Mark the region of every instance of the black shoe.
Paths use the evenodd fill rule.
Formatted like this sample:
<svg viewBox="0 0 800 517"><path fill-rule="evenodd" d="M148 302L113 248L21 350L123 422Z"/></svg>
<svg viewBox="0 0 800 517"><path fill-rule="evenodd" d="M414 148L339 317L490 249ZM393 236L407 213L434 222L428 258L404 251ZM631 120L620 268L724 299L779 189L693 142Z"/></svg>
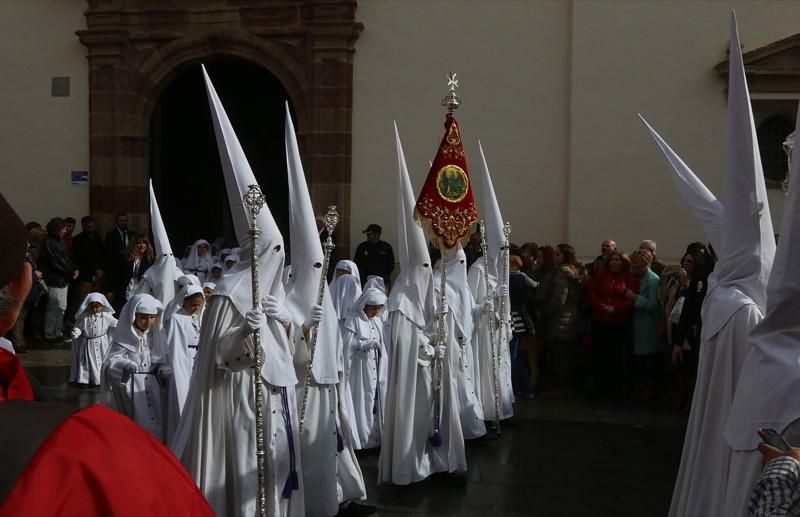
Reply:
<svg viewBox="0 0 800 517"><path fill-rule="evenodd" d="M365 517L377 513L377 506L352 502L345 507L341 507L336 517Z"/></svg>

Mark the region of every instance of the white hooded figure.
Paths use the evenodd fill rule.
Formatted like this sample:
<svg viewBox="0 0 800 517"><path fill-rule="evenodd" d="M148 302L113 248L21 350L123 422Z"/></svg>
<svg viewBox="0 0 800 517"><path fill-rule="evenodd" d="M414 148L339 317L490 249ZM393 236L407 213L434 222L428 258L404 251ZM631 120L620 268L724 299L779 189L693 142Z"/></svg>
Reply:
<svg viewBox="0 0 800 517"><path fill-rule="evenodd" d="M162 385L166 385L172 373L170 368L153 360L151 356L154 340L154 331L158 324L157 320L163 309L161 303L150 295L142 293L133 296L122 308L118 324L115 330L109 351L103 363L101 374L102 401L111 408L130 417L156 438L163 441L164 422Z"/></svg>
<svg viewBox="0 0 800 517"><path fill-rule="evenodd" d="M714 245L720 245L722 232L722 205L716 197L677 154L650 125L640 114L639 116L645 125L667 161L672 179L679 193L691 210L704 232L708 241Z"/></svg>
<svg viewBox="0 0 800 517"><path fill-rule="evenodd" d="M294 368L298 381L296 388L298 411L302 411L303 400L306 399L303 430L301 436L301 456L303 460L303 480L306 493L305 512L308 517L329 517L338 513L340 503L366 499L366 492L362 474L349 439L351 434L341 400L346 394L340 392L343 366L341 357L342 345L338 319L329 292L325 289L322 304L317 304L320 285L324 285L322 274L324 256L307 187L290 112L286 104L285 139L290 207L291 269L292 279L286 292L286 307L296 328L303 330L295 334ZM316 332L312 363L310 338ZM308 394L305 393L308 373Z"/></svg>
<svg viewBox="0 0 800 517"><path fill-rule="evenodd" d="M484 421L484 412L476 394L474 378L472 340L474 316L482 309L475 304L467 283L466 253L460 247L452 257L448 258L446 266L446 302L449 310L445 320L447 324L447 354L448 366L457 390L462 432L465 439L476 439L487 433ZM438 301L441 278L441 266L437 263L434 267L434 284Z"/></svg>
<svg viewBox="0 0 800 517"><path fill-rule="evenodd" d="M387 337L391 354L386 397L382 443L380 454L378 482L405 485L423 480L435 472L466 472L467 466L463 435L461 428L456 385L445 360L442 375L441 415L439 430L440 443L432 444L433 424L432 364L435 355L446 356L446 350L434 348L436 332L435 322L436 316L433 276L425 237L421 226L414 218L415 201L399 137L395 126L398 161L398 241L400 270L387 303L390 320L390 331Z"/></svg>
<svg viewBox="0 0 800 517"><path fill-rule="evenodd" d="M257 477L255 405L253 376L255 332L259 332L264 361L260 373L262 382L265 448L265 478L267 514L271 516L305 515L295 392L297 380L292 362L292 335L295 330L289 314L282 306L285 300L280 276L284 266L283 238L267 206L263 207L253 221L242 203L249 186L258 184L204 67L203 72L237 240L243 244L242 259L217 282L215 292L204 309L203 323L193 375L182 416L171 446L216 513L220 515L254 515L257 508ZM259 275L259 297L265 305L264 310L252 308L251 243L248 230L255 221L262 231L255 251Z"/></svg>
<svg viewBox="0 0 800 517"><path fill-rule="evenodd" d="M154 238L153 242L155 250L155 262L142 276L141 280L134 290L133 294L145 293L150 294L166 306L173 298L176 292L176 282L183 274L173 254L171 246L155 195L151 179L149 186L150 204L151 226Z"/></svg>
<svg viewBox="0 0 800 517"><path fill-rule="evenodd" d="M735 15L731 14L728 128L725 170L725 186L718 263L709 280L709 285L702 309L702 327L697 378L681 461L669 515L743 515L747 513L746 502L752 487L746 484L756 481L752 471L754 454L741 454L735 448L752 444L730 440L735 437L725 433L742 364L751 346L748 340L749 332L762 320L766 306L766 286L775 252L775 243L755 130L742 60Z"/></svg>
<svg viewBox="0 0 800 517"><path fill-rule="evenodd" d="M87 295L75 315L75 325L72 331L73 340L72 344L74 356L70 376L70 382L95 386L100 385L101 375L101 367L110 345L110 332L117 326L117 319L113 317L114 310L103 294L94 292Z"/></svg>
<svg viewBox="0 0 800 517"><path fill-rule="evenodd" d="M201 283L206 281L210 277L211 269L213 265L213 257L210 251L210 244L205 239L199 239L192 244L189 255L182 263L184 273L196 275Z"/></svg>
<svg viewBox="0 0 800 517"><path fill-rule="evenodd" d="M511 333L507 257L504 251L503 221L482 147L479 142L481 165L474 181L481 195L482 209L485 215L486 238L488 255L486 259L482 257L474 262L468 271L468 283L476 304L480 309L476 311L472 348L474 356L474 372L477 396L487 420L495 420L495 374L498 390L499 420L513 417L514 395L511 378L511 366L509 344ZM489 318L495 318L494 353L491 344ZM484 273L486 263L488 263L489 286ZM492 359L496 353L496 366Z"/></svg>
<svg viewBox="0 0 800 517"><path fill-rule="evenodd" d="M779 242L767 287L767 304L765 317L750 333L749 341L750 347L741 369L725 431L725 438L733 449L732 468L738 469L732 476L731 490L746 490L754 486L761 470L762 455L757 448L761 441L757 433L758 427L773 428L784 436L790 444L797 445L800 441L800 352L800 249L800 159L796 158L791 161L791 171ZM734 504L729 509L744 514L744 506L749 498L749 494L731 494L728 499ZM800 127L800 111L798 111L797 127Z"/></svg>
<svg viewBox="0 0 800 517"><path fill-rule="evenodd" d="M168 403L169 425L166 432L167 440L171 439L182 413L189 387L200 337L202 309L205 299L203 289L193 284L188 284L182 288L166 308L162 317L163 335L160 341L164 346L162 362L171 367L174 373L168 395Z"/></svg>
<svg viewBox="0 0 800 517"><path fill-rule="evenodd" d="M348 407L353 409L349 419L353 427L354 446L357 450L379 447L381 443L388 371L388 357L384 342L383 325L380 318L387 300L383 291L373 287L367 287L356 302L349 315L342 324L346 375L351 402Z"/></svg>
<svg viewBox="0 0 800 517"><path fill-rule="evenodd" d="M331 299L340 321L348 315L355 301L362 293L362 289L359 271L355 263L349 260L341 260L336 263L334 270L334 278L329 287Z"/></svg>

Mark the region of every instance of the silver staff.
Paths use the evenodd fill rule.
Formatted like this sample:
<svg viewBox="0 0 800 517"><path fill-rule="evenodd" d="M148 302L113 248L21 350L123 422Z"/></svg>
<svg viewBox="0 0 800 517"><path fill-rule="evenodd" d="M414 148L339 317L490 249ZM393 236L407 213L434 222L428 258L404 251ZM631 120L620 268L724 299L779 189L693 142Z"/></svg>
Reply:
<svg viewBox="0 0 800 517"><path fill-rule="evenodd" d="M324 251L324 261L318 289L317 305L323 304L331 253L335 246L332 237L333 232L339 221L337 209L335 206L330 206L324 218L324 222L327 232L327 238L323 245ZM310 357L305 371L303 400L300 414L299 431L301 438L303 433L309 389L314 357L315 353L319 322L315 322L309 332L308 344Z"/></svg>
<svg viewBox="0 0 800 517"><path fill-rule="evenodd" d="M492 366L491 370L495 411L494 425L496 434L500 435L500 408L498 378L498 364L499 355L497 349L496 343L494 314L489 314L488 318L490 345ZM488 248L485 235L486 231L485 226L485 222L481 219L479 226L484 264L484 270L485 292L486 300L493 296L490 289L489 276L489 265Z"/></svg>
<svg viewBox="0 0 800 517"><path fill-rule="evenodd" d="M253 381L255 397L256 439L257 481L258 495L257 516L262 517L266 515L266 489L264 428L262 378L263 352L261 346L260 329L253 332L254 355L255 363L253 367ZM249 185L247 193L243 196L243 202L252 219L252 224L249 230L251 245L252 306L253 309L260 309L259 268L258 270L259 235L263 232L258 226L256 217L266 203L266 199L258 185Z"/></svg>
<svg viewBox="0 0 800 517"><path fill-rule="evenodd" d="M509 285L509 269L510 247L510 242L511 224L505 221L503 228L504 241L503 248L503 275L502 280L503 284L506 288L505 296L502 297L500 301L501 326L503 339L506 344L510 341L509 337L511 326L510 320L506 318L506 299L510 296Z"/></svg>
<svg viewBox="0 0 800 517"><path fill-rule="evenodd" d="M439 306L436 317L437 327L437 346L434 353L433 372L433 434L430 439L430 443L435 447L440 447L442 440L440 434L442 378L442 358L439 357L438 351L438 347L446 347L446 342L447 336L445 316L441 309L446 303L446 250L442 250L440 262L441 262L441 274L440 285Z"/></svg>

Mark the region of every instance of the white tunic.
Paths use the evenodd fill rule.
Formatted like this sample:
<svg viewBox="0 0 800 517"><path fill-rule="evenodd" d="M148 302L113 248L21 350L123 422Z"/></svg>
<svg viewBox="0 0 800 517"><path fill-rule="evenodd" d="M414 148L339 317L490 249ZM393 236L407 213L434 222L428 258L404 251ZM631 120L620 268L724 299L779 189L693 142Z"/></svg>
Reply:
<svg viewBox="0 0 800 517"><path fill-rule="evenodd" d="M485 435L484 413L476 393L473 359L473 351L470 343L473 332L473 315L475 304L467 283L466 258L463 250L458 250L453 258L447 261L446 290L446 302L449 307L449 311L445 319L447 326L447 349L459 403L462 432L465 439L475 439ZM434 276L434 282L438 300L440 285L441 268L437 266Z"/></svg>
<svg viewBox="0 0 800 517"><path fill-rule="evenodd" d="M476 316L472 341L472 347L474 355L475 373L479 387L476 392L487 420L494 420L495 414L494 385L492 367L492 355L489 328L489 314L482 310ZM499 298L494 299L496 328L495 339L496 350L499 355L499 364L497 380L499 389L500 420L511 418L513 414L514 395L511 380L511 373L510 354L508 341L502 338L504 331L500 323L499 314ZM468 283L478 305L485 304L487 291L482 262L479 258L470 268L468 274Z"/></svg>
<svg viewBox="0 0 800 517"><path fill-rule="evenodd" d="M400 311L392 311L390 315L391 325L390 341L393 355L389 374L383 438L379 461L379 473L378 482L405 485L423 480L435 472L466 472L467 465L458 407L457 391L449 371L450 360L444 361L440 433L442 437L442 444L435 448L429 442L432 432L432 394L431 369L433 349L426 334Z"/></svg>
<svg viewBox="0 0 800 517"><path fill-rule="evenodd" d="M128 345L112 340L111 346L103 365L103 402L110 407L131 418L160 441L164 439L162 426L164 418L162 411L165 402L159 382L157 373L158 365L151 362L151 332L141 333L137 328L136 333L139 339L136 350L132 350ZM134 374L118 383L112 383L108 378L107 368L111 367L114 361L121 358L127 359L137 364L137 370Z"/></svg>
<svg viewBox="0 0 800 517"><path fill-rule="evenodd" d="M81 335L73 341L73 348L75 352L75 375L71 382L94 385L100 385L100 373L103 361L108 352L110 343L110 332L117 324L117 319L105 311L98 314L85 314L74 325L81 330Z"/></svg>
<svg viewBox="0 0 800 517"><path fill-rule="evenodd" d="M227 296L213 295L206 306L194 375L189 391L182 418L171 446L218 515L254 515L256 510L257 481L253 379L252 334L247 331L244 318ZM262 329L262 345L266 364L272 361L271 372L279 371L286 375L276 375L272 385L262 369L264 400L264 434L266 442L267 514L271 516L304 516L304 505L295 392L296 378L291 364L289 342L284 327L268 318L267 327ZM268 332L271 339L264 339Z"/></svg>
<svg viewBox="0 0 800 517"><path fill-rule="evenodd" d="M738 310L717 334L700 344L698 372L680 465L669 513L670 516L690 516L737 515L727 513L728 504L733 501L746 499L752 488L730 480L728 475L753 477L752 470L747 469L737 474L731 468L733 450L724 439L724 432L741 366L749 347L748 334L763 316L757 305L747 304Z"/></svg>
<svg viewBox="0 0 800 517"><path fill-rule="evenodd" d="M356 450L379 447L381 442L386 396L386 383L388 374L387 355L384 342L381 319L377 317L361 325L345 325L343 333L346 374L351 402L351 413L349 418L353 428L353 445ZM377 342L381 345L376 349L366 345L371 342ZM358 333L353 329L359 329Z"/></svg>

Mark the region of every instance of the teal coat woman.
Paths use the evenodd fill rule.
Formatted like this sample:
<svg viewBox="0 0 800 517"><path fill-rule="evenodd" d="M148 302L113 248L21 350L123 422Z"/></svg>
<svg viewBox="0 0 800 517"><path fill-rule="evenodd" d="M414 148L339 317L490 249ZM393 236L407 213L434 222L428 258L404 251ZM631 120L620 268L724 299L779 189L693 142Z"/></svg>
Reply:
<svg viewBox="0 0 800 517"><path fill-rule="evenodd" d="M647 355L662 351L665 346L665 342L658 331L664 317L664 308L658 296L659 276L648 268L640 280L640 289L634 305L633 330L634 355Z"/></svg>

